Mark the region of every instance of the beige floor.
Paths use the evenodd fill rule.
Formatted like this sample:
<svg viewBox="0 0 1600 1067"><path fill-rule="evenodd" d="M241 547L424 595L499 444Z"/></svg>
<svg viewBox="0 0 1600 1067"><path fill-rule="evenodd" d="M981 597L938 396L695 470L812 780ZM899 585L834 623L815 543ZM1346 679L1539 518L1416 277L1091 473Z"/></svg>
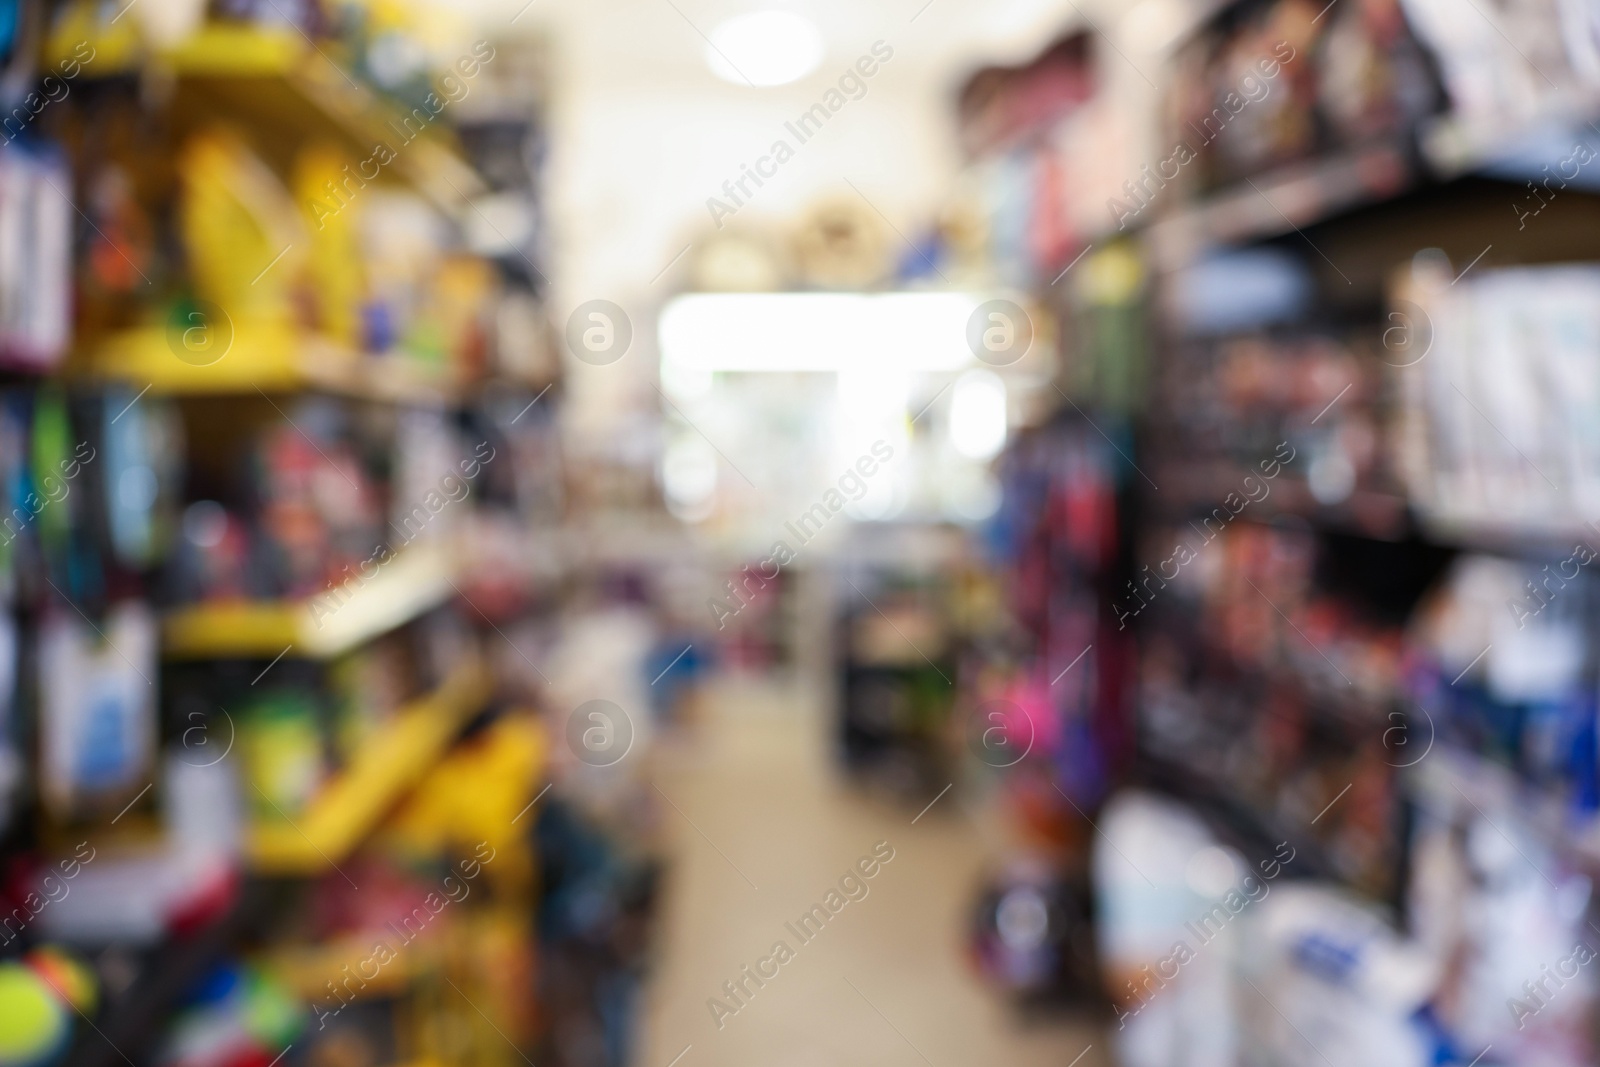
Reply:
<svg viewBox="0 0 1600 1067"><path fill-rule="evenodd" d="M1025 1024L977 978L965 960L963 938L972 892L987 859L984 839L951 792L913 825L917 812L845 788L830 771L820 714L768 687L721 686L692 742L661 753L655 771L672 859L661 913L660 954L648 989L637 1067L676 1067L850 1065L1102 1067L1110 1062L1096 1028L1055 1022ZM868 884L868 896L845 905L816 938L804 945L786 927L833 887L848 867L885 840L896 855ZM706 1002L782 939L796 954L719 1029Z"/></svg>

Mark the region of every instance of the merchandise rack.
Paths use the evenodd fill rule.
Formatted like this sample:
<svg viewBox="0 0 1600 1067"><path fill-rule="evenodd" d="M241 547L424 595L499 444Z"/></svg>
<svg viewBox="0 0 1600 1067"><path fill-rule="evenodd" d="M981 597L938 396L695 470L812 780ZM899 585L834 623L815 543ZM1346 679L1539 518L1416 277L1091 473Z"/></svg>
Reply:
<svg viewBox="0 0 1600 1067"><path fill-rule="evenodd" d="M1506 167L1529 135L1556 129L1592 143L1600 102L1563 95L1538 119L1485 132L1444 114L1412 130L1287 163L1231 182L1140 222L1139 237L1162 282L1155 296L1157 378L1172 374L1212 343L1182 336L1170 291L1175 275L1206 255L1271 246L1301 255L1317 280L1310 314L1301 323L1302 332L1359 331L1381 353L1394 269L1422 248L1441 248L1456 272L1595 259L1594 222L1600 218L1600 193L1575 185L1560 192L1568 224L1518 227L1510 207L1527 193L1521 181L1542 176L1535 162L1514 176ZM1461 785L1493 779L1489 793L1515 794L1527 828L1575 869L1600 874L1595 825L1577 828L1561 812L1561 803L1487 757L1440 742L1432 787L1419 770L1392 761L1393 794L1391 875L1382 893L1320 859L1316 830L1268 809L1231 779L1180 765L1172 752L1154 751L1143 731L1134 780L1193 804L1228 838L1259 843L1264 832L1287 836L1311 858L1297 872L1327 879L1404 916L1408 862L1406 843L1417 797L1450 778ZM1309 532L1322 554L1336 557L1362 542L1444 560L1467 550L1514 559L1537 557L1584 535L1583 528L1453 521L1421 510L1404 489L1357 488L1336 504L1319 503L1304 483L1279 478L1270 496L1234 521ZM1181 414L1157 403L1143 421L1138 455L1162 490L1140 485L1139 525L1151 530L1206 515L1249 471L1230 462L1198 460L1179 426ZM1255 714L1271 714L1265 696L1285 686L1299 690L1308 719L1357 745L1384 747L1395 715L1413 718L1414 699L1403 685L1379 694L1345 697L1284 662L1262 667L1219 658L1213 649L1203 667L1263 695ZM1158 622L1143 621L1146 638L1163 625L1200 649L1208 643L1191 612L1157 610ZM1359 601L1395 589L1341 587ZM1221 4L1207 23L1242 5Z"/></svg>
<svg viewBox="0 0 1600 1067"><path fill-rule="evenodd" d="M1400 278L1424 249L1450 268L1445 283L1508 267L1597 260L1600 207L1589 156L1581 179L1537 186L1579 139L1596 148L1600 91L1542 93L1549 81L1526 69L1540 112L1485 123L1482 98L1454 94L1463 73L1518 86L1516 33L1485 34L1504 55L1464 64L1409 23L1448 4L1336 5L1223 0L1185 5L1190 27L1159 52L1178 86L1159 106L1167 123L1136 157L1114 136L1120 101L1107 92L1129 73L1115 43L1061 38L1018 67L990 68L967 82L960 101L963 139L978 180L992 270L1023 279L1062 323L1061 418L1088 417L1126 463L1114 512L1123 554L1102 574L1050 573L1035 561L1011 590L1012 616L1047 615L1058 604L1099 595L1103 620L1093 656L1103 655L1124 612L1138 643L1138 687L1107 710L1131 734L1129 750L1075 736L1076 764L1099 762L1110 787L1131 786L1176 801L1251 861L1287 840L1297 852L1286 877L1307 882L1335 931L1334 898L1390 922L1397 939L1425 936L1410 909L1429 876L1416 850L1485 821L1514 820L1529 854L1556 856L1560 871L1600 876L1600 819L1583 818L1553 762L1513 771L1503 738L1475 721L1489 689L1464 680L1434 736L1422 702L1448 687L1483 641L1443 674L1420 632L1469 551L1514 560L1570 554L1574 534L1593 546L1600 531L1509 514L1466 522L1431 507L1409 464L1373 462L1402 453L1385 435L1418 405L1395 381L1427 345L1393 351L1393 333L1412 344L1416 317ZM1096 520L1044 492L1052 462L1069 471L1084 465L1073 441L1053 442L1047 462L1031 462L1029 437L1018 437L1005 455L1023 476L1008 484L999 541L1034 523L1079 552ZM1217 541L1197 530L1278 440L1293 437L1301 458L1222 522ZM1063 797L1060 817L1095 819L1105 797L1065 758L1040 767ZM1099 988L1121 1003L1141 983L1133 959L1099 962ZM1222 144L1188 123L1235 91L1251 98L1219 119L1241 140ZM1341 491L1306 477L1313 458L1353 456ZM1269 42L1293 39L1297 66L1259 67ZM1519 1L1460 15L1491 24L1541 5ZM1201 146L1160 172L1139 165L1176 143ZM1064 665L1089 641L1086 633L1032 658ZM1541 708L1547 743L1582 710ZM1275 311L1227 324L1251 288ZM1131 591L1167 559L1154 601ZM1234 78L1259 68L1271 92L1247 93ZM1556 205L1521 228L1515 208L1539 210L1559 183ZM1175 540L1210 557L1170 567ZM1245 1013L1216 1030L1256 1028ZM1453 1003L1449 989L1432 1006L1445 1016ZM1054 725L1071 722L1070 709L1054 706ZM1051 855L1055 878L1073 862ZM1276 600L1269 572L1292 599Z"/></svg>
<svg viewBox="0 0 1600 1067"><path fill-rule="evenodd" d="M148 1062L147 1054L174 1007L200 977L239 942L250 935L270 895L263 884L248 882L226 913L211 920L200 929L185 936L174 937L146 953L136 980L104 1007L96 1025L80 1027L63 1061L76 1067L112 1067L129 1062L129 1056Z"/></svg>
<svg viewBox="0 0 1600 1067"><path fill-rule="evenodd" d="M325 593L299 601L227 601L182 607L167 614L163 622L163 655L169 659L268 658L283 654L320 660L334 659L441 606L455 596L458 554L450 546L421 541L394 554L368 578L355 577Z"/></svg>
<svg viewBox="0 0 1600 1067"><path fill-rule="evenodd" d="M1452 522L1419 513L1405 493L1357 488L1340 504L1319 504L1303 483L1278 480L1269 498L1236 521L1275 524L1289 523L1311 530L1321 540L1331 536L1390 544L1413 543L1445 554L1468 550L1516 558L1544 553L1586 533L1581 525L1567 529ZM1239 248L1260 242L1312 244L1324 249L1358 247L1368 233L1390 226L1392 217L1429 198L1431 216L1441 202L1456 202L1466 219L1461 228L1474 231L1484 223L1481 214L1485 200L1501 211L1521 192L1518 186L1471 174L1397 190L1393 197L1364 201L1323 213L1290 234L1257 233L1224 245ZM1209 467L1192 459L1178 437L1163 430L1147 434L1142 454L1163 492L1145 494L1146 515L1176 518L1200 517L1217 505L1245 471L1225 462ZM1539 242L1507 242L1506 257L1486 256L1488 266L1544 261ZM1443 248L1463 267L1472 257L1457 251L1470 246L1470 238L1437 229L1430 243ZM1545 245L1553 261L1566 260L1572 236L1565 230ZM1169 338L1163 346L1169 367L1194 346ZM1573 201L1585 200L1600 212L1600 196L1574 189L1568 194ZM1374 315L1366 327L1373 337L1381 337L1387 321ZM1336 314L1361 320L1368 302ZM1380 278L1357 278L1357 287L1380 287ZM1382 731L1383 713L1365 716ZM1498 196L1485 196L1485 189L1499 186ZM1209 205L1201 204L1194 213L1203 218ZM1385 704L1404 699L1398 691ZM1264 675L1268 683L1282 679ZM1329 252L1343 265L1338 252ZM1268 673L1281 675L1286 667Z"/></svg>
<svg viewBox="0 0 1600 1067"><path fill-rule="evenodd" d="M427 378L380 356L365 356L326 337L300 335L289 326L253 323L236 330L225 355L212 364L175 360L170 329L150 327L122 332L105 339L98 348L81 356L73 369L78 377L90 383L117 383L150 388L154 395L196 397L317 392L359 400L425 406L459 405L473 395L458 383Z"/></svg>
<svg viewBox="0 0 1600 1067"><path fill-rule="evenodd" d="M68 59L77 43L84 40L96 49L96 60L83 68L82 76L97 79L138 75L150 70L177 79L180 95L173 108L182 116L196 110L227 114L258 132L267 148L314 138L334 140L361 159L378 140L392 140L403 112L348 75L323 50L294 30L218 24L205 25L173 48L146 50L129 27L109 35L71 19L63 20L46 46L45 66ZM399 176L447 213L455 214L488 189L486 183L434 124L393 160Z"/></svg>
<svg viewBox="0 0 1600 1067"><path fill-rule="evenodd" d="M1489 23L1452 38L1448 4L1309 5L1291 0L1228 0L1185 5L1194 22L1162 51L1172 84L1155 88L1166 127L1145 144L1151 160L1180 143L1158 177L1113 136L1125 55L1056 42L1025 66L984 71L961 96L964 132L990 213L989 252L998 271L1023 276L1062 324L1061 417L1088 417L1126 463L1114 512L1123 555L1102 575L1050 574L1034 560L1010 594L1013 617L1046 616L1057 603L1099 595L1098 657L1123 620L1137 639L1138 687L1108 711L1129 732L1127 749L1078 736L1074 756L1039 768L1079 815L1094 820L1104 799L1071 772L1097 761L1110 783L1172 800L1172 808L1128 799L1115 814L1152 835L1166 809L1174 836L1184 809L1249 863L1288 842L1298 902L1261 919L1228 966L1246 974L1355 986L1294 957L1314 939L1381 936L1440 969L1439 984L1403 1004L1432 1062L1527 1062L1583 1041L1557 1023L1528 1039L1485 1018L1501 977L1485 973L1527 944L1531 899L1547 912L1600 876L1600 829L1593 778L1595 589L1564 593L1560 636L1584 643L1560 694L1506 696L1493 681L1514 653L1489 649L1487 595L1600 538L1573 502L1528 473L1548 455L1590 497L1588 447L1566 449L1551 426L1586 434L1593 358L1586 272L1546 322L1513 321L1522 307L1503 294L1498 319L1466 302L1532 267L1599 261L1600 82L1584 72L1585 34L1520 53L1515 37L1556 4L1521 0L1460 15ZM1304 1033L1270 1049L1279 1020L1336 1033L1349 1016L1304 991L1256 989L1278 1012L1263 1022L1250 1005L1231 1013L1200 993L1127 1045L1128 1056L1151 1064L1192 1035L1249 1042L1251 1062L1310 1063ZM1017 438L999 540L1037 523L1079 553L1099 518L1044 493L1052 462L1071 472L1084 464L1074 441L1054 441L1043 463ZM1092 879L1105 910L1096 990L1132 1007L1154 961L1114 944L1157 922L1142 882L1103 868ZM1481 399L1504 389L1512 416L1541 426L1479 449L1461 442L1497 432L1453 412L1447 366ZM1241 507L1242 479L1282 440L1298 455ZM1562 91L1535 63L1566 55L1584 92ZM1469 931L1424 906L1446 893L1475 916ZM1187 883L1147 887L1172 904L1202 890ZM1534 505L1494 509L1494 487L1506 485ZM1149 840L1101 823L1119 853ZM1538 371L1495 377L1507 354L1529 360ZM1034 656L1064 666L1089 638ZM1518 903L1487 885L1537 883ZM1522 394L1561 395L1528 415ZM1072 858L1051 857L1054 878L1070 877ZM1215 138L1186 120L1219 115ZM1462 52L1477 29L1490 56ZM1008 135L1000 152L983 149L996 128ZM1445 20L1431 37L1416 27L1426 17ZM1394 1006L1366 996L1374 1018Z"/></svg>
<svg viewBox="0 0 1600 1067"><path fill-rule="evenodd" d="M252 868L264 874L309 877L327 873L367 837L379 822L451 745L467 721L484 707L491 689L485 665L470 660L458 666L436 690L403 708L365 744L346 768L321 788L307 810L290 825L257 823L252 829L248 849Z"/></svg>
<svg viewBox="0 0 1600 1067"><path fill-rule="evenodd" d="M481 838L498 850L471 905L451 911L440 952L423 944L372 993L393 1000L395 1056L377 1062L423 1066L431 1046L423 1021L484 1007L462 1056L483 1064L514 1056L540 1039L533 970L538 893L537 816L517 822L545 781L547 741L518 688L497 671L470 599L476 577L464 545L476 529L414 536L408 527L382 562L314 595L195 595L169 580L170 556L123 567L107 589L52 603L90 628L107 603L141 602L158 621L157 660L143 672L156 688L153 780L122 809L80 816L75 826L118 861L157 863L170 843L170 768L182 731L233 728L210 706L203 728L177 718L200 694L293 692L332 722L332 693L353 693L370 672L395 667L358 735L321 740L347 754L300 808L279 820L254 802L240 766L258 755L223 734L204 741L230 750L245 813L225 856L227 871L178 917L163 913L159 938L135 949L31 929L24 943L65 944L102 980L99 1002L81 1007L61 1062L72 1067L152 1062L202 980L247 968L314 1004L343 966L361 957L348 943L306 946L305 924L321 891L347 869L376 864L409 887ZM14 392L59 396L68 417L99 431L129 402L160 406L190 463L163 491L162 507L213 497L235 508L251 500L255 434L294 425L292 404L309 403L356 427L368 452L352 453L381 501L399 467L396 437L413 413L436 419L456 445L471 426L504 443L504 406L523 409L557 382L558 371L537 351L502 360L485 317L472 340L428 338L411 359L404 336L390 332L389 351L361 351L300 306L227 323L228 343L215 362L187 358L171 327L176 300L206 291L201 279L186 273L169 217L158 208L147 217L159 271L107 237L90 181L113 156L110 145L89 144L85 169L56 176L75 234L98 234L139 276L111 315L78 323L59 367L6 376ZM407 106L358 80L344 42L310 39L297 28L210 22L174 48L143 42L138 20L89 4L28 2L26 15L52 24L37 61L41 75L91 44L95 57L77 68L71 93L33 125L48 157L71 156L73 122L131 101L156 135L137 152L167 165L166 149L215 124L234 129L285 190L302 149L324 144L357 161L382 140L401 148L374 184L418 197L453 232L491 190L525 198L537 216L539 188L532 156L525 177L485 178L455 132L479 122L490 79L475 81L475 111L454 105L412 139L399 131ZM502 262L452 233L438 239L442 252L494 278L484 291L523 298L542 317L538 285ZM47 854L67 837L30 795L6 842ZM502 527L515 521L529 541L558 535L560 526L538 527L521 483L488 498ZM539 102L518 96L499 103L530 144L540 135ZM176 202L176 166L134 191L139 204ZM38 658L32 601L21 607L22 657ZM450 974L477 1002L439 1006L436 992ZM32 662L23 662L19 714L33 715ZM488 995L478 985L511 974L530 979ZM518 430L545 425L554 396ZM538 610L520 602L502 626ZM292 1064L310 1044L296 1036Z"/></svg>
<svg viewBox="0 0 1600 1067"><path fill-rule="evenodd" d="M1344 151L1328 157L1294 162L1238 183L1150 223L1146 226L1146 239L1156 263L1173 267L1192 258L1198 250L1219 245L1238 244L1270 238L1388 199L1423 182L1425 171L1403 139L1386 139L1373 144Z"/></svg>

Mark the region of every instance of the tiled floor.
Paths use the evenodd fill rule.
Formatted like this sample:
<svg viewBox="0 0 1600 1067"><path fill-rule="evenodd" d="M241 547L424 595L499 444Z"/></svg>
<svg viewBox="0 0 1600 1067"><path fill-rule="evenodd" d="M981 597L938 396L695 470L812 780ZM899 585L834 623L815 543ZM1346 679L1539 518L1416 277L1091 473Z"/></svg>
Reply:
<svg viewBox="0 0 1600 1067"><path fill-rule="evenodd" d="M903 808L844 787L831 772L820 717L773 689L732 685L721 687L693 742L659 756L654 779L661 791L672 857L661 918L660 954L647 995L638 1067L690 1067L767 1065L986 1067L1102 1067L1108 1063L1102 1037L1094 1028L1063 1023L1026 1024L975 978L964 957L963 935L973 888L985 863L985 843L951 792L914 824L917 807ZM824 898L858 859L874 852L894 854L854 896L806 943L787 927ZM721 986L739 978L750 992L737 1012L714 1021L710 997L736 1008ZM780 939L793 951L792 959L762 965L771 976L759 987L740 970L770 956Z"/></svg>

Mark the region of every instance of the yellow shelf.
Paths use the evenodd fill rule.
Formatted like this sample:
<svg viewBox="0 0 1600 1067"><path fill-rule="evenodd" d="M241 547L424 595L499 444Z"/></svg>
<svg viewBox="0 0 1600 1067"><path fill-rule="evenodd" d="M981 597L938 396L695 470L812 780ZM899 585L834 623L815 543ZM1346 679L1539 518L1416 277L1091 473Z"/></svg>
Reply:
<svg viewBox="0 0 1600 1067"><path fill-rule="evenodd" d="M291 654L306 659L328 659L343 654L439 606L454 594L452 557L447 545L418 541L397 553L365 582L355 579L326 594L300 601L241 602L197 605L168 614L163 625L163 654L172 659L276 657L288 648Z"/></svg>
<svg viewBox="0 0 1600 1067"><path fill-rule="evenodd" d="M295 643L300 636L298 605L293 602L263 602L246 601L198 605L177 610L163 619L163 655L169 659L273 657Z"/></svg>
<svg viewBox="0 0 1600 1067"><path fill-rule="evenodd" d="M231 343L217 361L200 365L178 356L182 344L173 345L164 327L148 326L115 333L79 361L78 369L91 379L123 381L140 389L147 385L157 394L215 396L316 390L383 402L433 405L458 401L464 391L458 385L428 374L406 355L366 355L322 335L302 333L283 323L233 322Z"/></svg>
<svg viewBox="0 0 1600 1067"><path fill-rule="evenodd" d="M376 143L383 142L397 153L391 165L402 179L448 215L457 216L468 212L468 201L488 193L488 186L475 169L449 146L440 125L431 124L409 141L400 120L410 114L375 96L369 89L352 84L340 68L318 53L310 53L283 78L286 84L301 100L337 125L361 160L370 156Z"/></svg>
<svg viewBox="0 0 1600 1067"><path fill-rule="evenodd" d="M256 822L247 839L251 866L260 873L283 876L310 876L329 872L378 826L382 819L447 751L466 722L481 709L492 691L488 670L476 658L459 666L437 690L401 709L390 722L360 748L347 768L320 790L307 809L289 822Z"/></svg>
<svg viewBox="0 0 1600 1067"><path fill-rule="evenodd" d="M316 1004L328 998L327 982L341 983L343 967L359 973L359 964L373 958L374 938L349 935L324 944L281 947L268 952L259 960L272 975L299 996ZM354 990L346 986L345 993L360 998L396 996L406 991L414 976L412 953L399 953L377 970L372 978L364 978Z"/></svg>
<svg viewBox="0 0 1600 1067"><path fill-rule="evenodd" d="M537 717L522 709L510 709L470 740L456 747L426 774L376 838L390 854L408 855L417 859L488 846L494 858L485 867L489 880L512 892L535 885L534 859L525 835L540 813L533 805L548 784L549 738Z"/></svg>
<svg viewBox="0 0 1600 1067"><path fill-rule="evenodd" d="M404 112L347 73L348 64L339 64L294 31L248 27L216 23L206 24L177 46L153 51L139 41L131 19L115 27L100 27L86 14L62 19L45 46L44 64L54 67L68 59L83 41L96 49L94 60L82 66L82 77L99 78L151 67L166 71L198 91L207 114L227 113L274 136L289 135L297 141L330 134L343 141L355 160L369 157L376 141L386 141L396 152L392 172L450 215L463 212L469 199L486 194L487 186L475 169L450 147L445 131L432 122L411 142L397 131Z"/></svg>
<svg viewBox="0 0 1600 1067"><path fill-rule="evenodd" d="M181 76L288 77L303 63L309 48L304 38L292 29L214 23L203 26L183 42L159 53L159 61Z"/></svg>

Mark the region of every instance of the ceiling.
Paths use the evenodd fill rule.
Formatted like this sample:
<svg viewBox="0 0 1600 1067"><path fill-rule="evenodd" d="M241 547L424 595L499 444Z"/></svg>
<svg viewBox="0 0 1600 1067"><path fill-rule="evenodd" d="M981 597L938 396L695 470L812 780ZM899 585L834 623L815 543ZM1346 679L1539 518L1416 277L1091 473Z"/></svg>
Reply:
<svg viewBox="0 0 1600 1067"><path fill-rule="evenodd" d="M718 232L707 201L786 134L786 123L823 99L844 71L881 41L894 51L859 101L852 99L740 212L737 223L781 229L818 201L831 197L861 197L898 232L917 233L945 202L966 165L955 139L954 93L982 65L1026 63L1062 34L1088 25L1111 35L1118 55L1105 68L1110 90L1121 98L1141 95L1151 80L1141 68L1157 70L1156 51L1171 25L1206 0L455 0L450 12L471 21L483 37L535 32L548 41L551 69L551 152L547 171L551 259L556 291L550 308L559 327L570 310L595 298L616 302L634 319L637 352L611 369L574 366L572 413L604 435L628 407L657 405L649 384L654 316L681 281L691 248ZM816 72L790 85L764 89L719 81L706 64L707 36L730 16L774 7L804 15L823 33L826 56Z"/></svg>

